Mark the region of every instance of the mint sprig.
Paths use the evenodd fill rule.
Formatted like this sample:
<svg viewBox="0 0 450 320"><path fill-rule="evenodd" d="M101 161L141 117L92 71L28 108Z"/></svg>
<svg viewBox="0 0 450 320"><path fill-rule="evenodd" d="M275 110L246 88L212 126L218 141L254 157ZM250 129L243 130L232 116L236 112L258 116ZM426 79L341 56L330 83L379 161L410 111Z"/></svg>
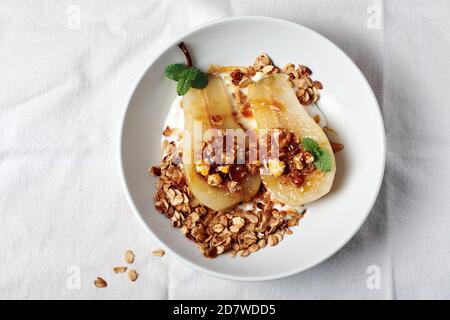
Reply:
<svg viewBox="0 0 450 320"><path fill-rule="evenodd" d="M191 87L198 89L202 89L206 87L208 83L208 79L207 75L200 70L192 66L192 59L189 52L183 42L178 45L178 46L185 55L186 57L187 65L181 64L174 64L168 65L165 69L165 74L168 78L178 82L177 87L177 94L180 96L184 95L188 92Z"/></svg>
<svg viewBox="0 0 450 320"><path fill-rule="evenodd" d="M315 140L311 139L313 138L305 137L302 142L303 142L304 150L311 153L314 157L314 164L317 168L323 172L327 172L331 171L332 167L332 164L331 157L328 151L322 148L321 149L319 145Z"/></svg>

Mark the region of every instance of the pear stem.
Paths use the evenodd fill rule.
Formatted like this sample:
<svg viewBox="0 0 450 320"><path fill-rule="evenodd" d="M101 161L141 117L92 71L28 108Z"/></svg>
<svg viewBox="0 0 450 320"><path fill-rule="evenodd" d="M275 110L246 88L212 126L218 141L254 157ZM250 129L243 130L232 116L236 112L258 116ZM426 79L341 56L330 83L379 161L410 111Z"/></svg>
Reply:
<svg viewBox="0 0 450 320"><path fill-rule="evenodd" d="M187 48L183 42L182 42L178 44L179 49L180 48L184 55L185 55L188 67L192 67L193 65L191 56Z"/></svg>

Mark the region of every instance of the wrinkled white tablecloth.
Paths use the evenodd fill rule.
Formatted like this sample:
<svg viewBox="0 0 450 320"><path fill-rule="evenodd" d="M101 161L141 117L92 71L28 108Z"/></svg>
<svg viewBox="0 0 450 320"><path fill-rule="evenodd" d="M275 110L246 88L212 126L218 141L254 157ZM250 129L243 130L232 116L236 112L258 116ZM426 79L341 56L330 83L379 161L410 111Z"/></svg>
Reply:
<svg viewBox="0 0 450 320"><path fill-rule="evenodd" d="M55 0L51 1L1 0L0 6L0 298L86 298L225 299L274 298L279 299L302 298L450 298L450 207L448 203L450 186L450 113L449 100L450 2L445 0L421 1L339 0L271 1L166 1ZM377 202L367 222L345 248L317 267L287 279L260 283L241 283L214 279L184 266L173 257L155 258L149 253L158 246L148 236L127 205L119 180L116 160L118 124L132 85L147 64L161 48L190 28L210 20L235 15L267 15L294 21L318 31L336 43L357 63L373 87L382 108L387 133L388 155L385 179ZM132 248L135 253L140 279L132 284L124 277L113 275L111 267L121 263L123 251ZM109 281L108 289L98 290L91 283L99 274Z"/></svg>

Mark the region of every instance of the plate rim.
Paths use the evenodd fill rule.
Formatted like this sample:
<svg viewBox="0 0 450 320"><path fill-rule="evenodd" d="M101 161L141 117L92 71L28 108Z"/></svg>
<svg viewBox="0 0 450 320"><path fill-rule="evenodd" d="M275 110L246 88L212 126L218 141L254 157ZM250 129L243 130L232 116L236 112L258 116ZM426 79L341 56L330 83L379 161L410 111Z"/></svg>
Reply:
<svg viewBox="0 0 450 320"><path fill-rule="evenodd" d="M305 26L289 20L265 16L249 16L244 16L227 17L208 21L190 29L186 32L172 40L165 46L146 64L143 72L139 74L132 86L132 90L128 97L127 102L123 110L119 121L117 157L120 174L121 185L128 203L131 208L133 213L153 240L184 264L194 269L215 277L228 280L248 282L268 281L280 279L289 277L310 269L319 264L327 260L336 253L340 251L359 231L369 215L378 197L384 177L386 160L386 136L384 123L380 107L377 99L370 84L362 72L356 64L342 49L329 39L318 32ZM336 247L308 264L290 271L286 272L263 276L236 276L217 272L199 265L179 255L161 241L152 231L143 218L136 206L132 198L126 182L122 158L123 142L123 133L125 122L129 107L138 87L150 68L165 52L188 36L215 25L233 22L242 20L256 20L274 22L288 25L297 28L303 29L311 33L332 45L335 49L341 52L348 60L354 69L362 79L370 94L372 99L375 104L382 135L381 141L382 166L378 177L377 190L372 196L369 208L365 214L361 216L361 220L355 230L351 233Z"/></svg>

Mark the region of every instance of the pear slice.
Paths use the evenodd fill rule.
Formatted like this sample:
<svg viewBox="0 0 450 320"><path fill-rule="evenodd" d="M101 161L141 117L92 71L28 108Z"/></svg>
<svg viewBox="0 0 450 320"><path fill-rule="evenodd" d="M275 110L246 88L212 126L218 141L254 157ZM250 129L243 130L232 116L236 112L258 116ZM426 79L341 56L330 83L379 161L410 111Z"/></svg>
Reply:
<svg viewBox="0 0 450 320"><path fill-rule="evenodd" d="M251 200L255 195L259 189L261 180L259 175L249 175L240 182L241 190L236 192L230 192L225 188L215 187L208 185L204 178L195 170L194 157L194 143L201 143L202 137L194 134L196 121L202 123L202 129L205 130L210 128L225 129L236 129L240 128L233 115L232 115L230 99L226 88L221 78L213 76L209 76L209 82L207 87L201 90L191 88L188 93L184 96L182 102L184 113L185 128L190 134L192 141L185 141L183 153L183 167L186 177L187 183L196 199L202 204L216 211L224 211L233 207L242 202ZM211 116L220 116L222 120L220 124L213 124L210 119Z"/></svg>
<svg viewBox="0 0 450 320"><path fill-rule="evenodd" d="M300 104L294 92L287 79L282 75L275 75L250 85L248 93L249 98L258 129L272 129L276 128L289 130L295 133L301 139L308 137L313 139L324 149L329 153L332 163L332 169L328 172L324 172L316 170L306 176L305 181L302 187L296 187L288 178L282 185L283 176L277 177L270 175L262 175L262 179L264 184L274 199L286 204L294 206L302 205L313 201L327 194L330 190L334 179L336 168L334 155L329 141L324 132L307 113Z"/></svg>

